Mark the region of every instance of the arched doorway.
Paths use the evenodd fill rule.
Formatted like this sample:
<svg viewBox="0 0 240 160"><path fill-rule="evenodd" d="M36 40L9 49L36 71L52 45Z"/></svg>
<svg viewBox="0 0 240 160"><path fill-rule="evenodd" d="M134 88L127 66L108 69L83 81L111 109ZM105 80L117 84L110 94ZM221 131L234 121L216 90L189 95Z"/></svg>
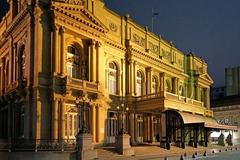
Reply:
<svg viewBox="0 0 240 160"><path fill-rule="evenodd" d="M169 149L170 149L170 145L175 145L182 148L185 148L184 135L184 125L183 120L181 116L177 111L172 110L168 110L164 112L166 116L166 148Z"/></svg>

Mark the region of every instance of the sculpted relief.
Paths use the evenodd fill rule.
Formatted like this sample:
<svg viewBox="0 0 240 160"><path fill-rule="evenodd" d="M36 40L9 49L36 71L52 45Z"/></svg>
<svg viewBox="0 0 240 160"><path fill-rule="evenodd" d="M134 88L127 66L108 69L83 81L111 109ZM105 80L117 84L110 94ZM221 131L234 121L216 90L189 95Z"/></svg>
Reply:
<svg viewBox="0 0 240 160"><path fill-rule="evenodd" d="M159 46L154 44L151 42L148 43L149 47L149 50L154 53L157 54L159 53Z"/></svg>
<svg viewBox="0 0 240 160"><path fill-rule="evenodd" d="M141 37L135 33L133 33L132 37L132 41L142 47L145 47L145 42L146 42L145 38Z"/></svg>

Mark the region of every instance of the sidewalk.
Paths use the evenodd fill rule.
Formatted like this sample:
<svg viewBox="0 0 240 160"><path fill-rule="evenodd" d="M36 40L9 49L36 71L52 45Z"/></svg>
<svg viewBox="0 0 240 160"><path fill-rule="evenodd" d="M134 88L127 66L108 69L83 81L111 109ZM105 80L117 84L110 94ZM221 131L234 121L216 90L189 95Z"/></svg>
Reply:
<svg viewBox="0 0 240 160"><path fill-rule="evenodd" d="M184 149L177 147L173 146L172 145L170 150L168 150L161 148L157 145L151 144L147 145L137 146L132 147L135 149L135 155L133 156L122 156L115 152L115 148L113 147L104 147L97 149L99 160L136 160L157 159L162 159L171 157L171 159L180 159L181 155L184 157L185 154L189 158L191 158L193 154L197 153L197 156L201 155L202 157L205 151L206 151L208 155L218 153L220 149L222 153L223 152L227 152L225 150L227 149L228 151L239 149L240 146L233 146L225 147L216 145L212 145L208 147L204 147L200 146L197 148L190 147L188 146Z"/></svg>

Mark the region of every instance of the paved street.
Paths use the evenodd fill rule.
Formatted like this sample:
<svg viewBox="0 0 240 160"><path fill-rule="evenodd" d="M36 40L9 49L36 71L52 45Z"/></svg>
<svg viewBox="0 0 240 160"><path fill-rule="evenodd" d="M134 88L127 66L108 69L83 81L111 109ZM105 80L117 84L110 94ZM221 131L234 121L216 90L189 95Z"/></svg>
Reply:
<svg viewBox="0 0 240 160"><path fill-rule="evenodd" d="M147 146L138 146L134 147L135 151L135 156L123 156L118 154L114 151L114 147L109 147L98 149L98 155L100 160L113 160L111 159L121 160L125 159L130 160L164 160L165 156L169 160L179 160L182 154L184 160L191 160L194 153L196 158L193 159L216 160L214 159L219 160L217 159L223 160L228 159L235 160L239 160L240 154L239 147L237 151L234 149L238 146L234 147L223 147L214 145L207 148L203 147L194 148L190 147L186 147L185 149L178 148L173 146L170 151L159 147L156 145L151 145ZM207 156L203 156L203 155L206 150ZM228 148L227 151L224 149ZM221 153L218 151L221 150ZM186 154L186 156L183 155Z"/></svg>

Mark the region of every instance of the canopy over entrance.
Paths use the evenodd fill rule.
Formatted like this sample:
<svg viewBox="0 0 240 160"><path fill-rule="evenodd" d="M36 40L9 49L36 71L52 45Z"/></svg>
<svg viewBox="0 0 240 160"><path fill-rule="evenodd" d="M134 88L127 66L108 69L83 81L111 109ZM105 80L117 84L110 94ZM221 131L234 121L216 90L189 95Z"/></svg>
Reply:
<svg viewBox="0 0 240 160"><path fill-rule="evenodd" d="M195 124L202 124L205 126L203 127L215 129L232 130L237 130L237 126L232 126L228 125L218 124L216 120L212 117L207 117L200 115L196 115L189 113L177 111L180 115L182 119L184 124L186 125Z"/></svg>

